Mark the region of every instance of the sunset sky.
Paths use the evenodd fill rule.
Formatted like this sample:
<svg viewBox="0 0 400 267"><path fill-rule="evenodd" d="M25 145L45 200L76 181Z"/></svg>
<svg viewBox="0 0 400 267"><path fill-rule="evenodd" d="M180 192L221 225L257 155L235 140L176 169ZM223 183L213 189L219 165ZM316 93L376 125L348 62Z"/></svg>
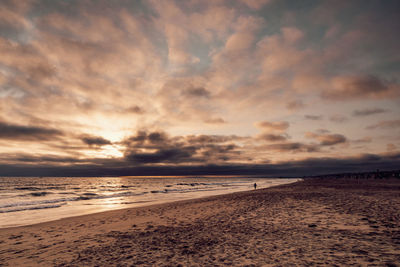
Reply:
<svg viewBox="0 0 400 267"><path fill-rule="evenodd" d="M124 1L46 0L0 0L0 175L76 175L237 174L296 175L381 169L400 169L400 0L373 1L243 0L175 0Z"/></svg>

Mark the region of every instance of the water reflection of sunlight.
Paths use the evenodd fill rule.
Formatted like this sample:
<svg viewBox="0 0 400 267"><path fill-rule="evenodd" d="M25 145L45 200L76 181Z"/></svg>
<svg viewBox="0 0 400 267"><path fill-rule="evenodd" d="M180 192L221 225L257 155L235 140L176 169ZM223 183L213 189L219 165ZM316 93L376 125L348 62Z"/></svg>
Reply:
<svg viewBox="0 0 400 267"><path fill-rule="evenodd" d="M124 185L124 179L119 177L113 177L108 179L106 178L103 185L106 189L105 190L107 191L100 192L104 195L109 196L120 193L124 191L122 185ZM97 206L100 210L109 210L121 208L124 206L121 204L122 200L121 196L115 196L117 197L102 198L94 200L93 204Z"/></svg>
<svg viewBox="0 0 400 267"><path fill-rule="evenodd" d="M122 208L122 205L119 203L121 203L120 198L106 198L104 199L98 199L95 204L95 205L99 207L100 210L110 210L115 209Z"/></svg>

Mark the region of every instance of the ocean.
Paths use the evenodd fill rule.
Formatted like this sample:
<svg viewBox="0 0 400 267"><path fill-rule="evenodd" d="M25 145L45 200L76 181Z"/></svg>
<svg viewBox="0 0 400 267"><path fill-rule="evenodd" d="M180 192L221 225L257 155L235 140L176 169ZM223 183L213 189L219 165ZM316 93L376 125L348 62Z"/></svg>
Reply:
<svg viewBox="0 0 400 267"><path fill-rule="evenodd" d="M175 176L173 177L0 177L0 228L28 225L70 217L117 209L143 206L173 201L203 197L240 191L253 190L253 184L257 182L257 189L294 182L300 179L265 178L208 176L201 177Z"/></svg>

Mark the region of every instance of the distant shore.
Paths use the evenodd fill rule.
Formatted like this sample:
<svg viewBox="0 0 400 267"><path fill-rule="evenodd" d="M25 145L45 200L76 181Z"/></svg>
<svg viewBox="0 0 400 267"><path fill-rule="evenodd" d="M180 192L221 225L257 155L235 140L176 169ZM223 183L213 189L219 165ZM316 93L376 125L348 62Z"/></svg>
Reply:
<svg viewBox="0 0 400 267"><path fill-rule="evenodd" d="M180 265L185 266L230 265L247 266L283 265L350 265L395 266L400 260L400 179L305 179L304 181L270 188L143 207L112 211L64 219L35 225L4 229L0 229L0 266L84 266L151 265L161 266Z"/></svg>

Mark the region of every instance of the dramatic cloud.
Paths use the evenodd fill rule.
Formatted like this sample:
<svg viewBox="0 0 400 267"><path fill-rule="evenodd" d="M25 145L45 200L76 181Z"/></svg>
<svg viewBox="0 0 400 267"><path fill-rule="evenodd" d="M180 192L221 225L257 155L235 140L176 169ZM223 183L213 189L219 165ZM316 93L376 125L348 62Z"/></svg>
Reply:
<svg viewBox="0 0 400 267"><path fill-rule="evenodd" d="M4 122L0 122L0 139L10 139L22 141L44 141L56 138L62 134L62 132L58 130L49 128L33 126L27 126L12 124Z"/></svg>
<svg viewBox="0 0 400 267"><path fill-rule="evenodd" d="M194 147L182 147L174 149L175 148L167 149L160 149L152 153L137 153L133 152L129 153L125 156L127 160L137 163L158 163L162 162L177 163L181 163L186 161L190 161L192 156L196 151Z"/></svg>
<svg viewBox="0 0 400 267"><path fill-rule="evenodd" d="M353 116L367 116L375 114L384 113L388 111L389 110L378 108L368 108L366 109L358 110L354 110L353 112Z"/></svg>
<svg viewBox="0 0 400 267"><path fill-rule="evenodd" d="M128 138L123 142L126 146L125 159L136 164L179 163L200 163L220 161L226 161L234 159L240 152L236 150L239 147L232 142L243 140L243 138L235 136L222 136L214 135L210 136L204 135L199 135L177 136L171 137L164 132L139 131L135 135Z"/></svg>
<svg viewBox="0 0 400 267"><path fill-rule="evenodd" d="M359 162L373 162L368 158L357 158L358 153L367 151L374 155L381 155L377 165L393 166L393 159L380 154L389 143L391 154L399 147L398 136L400 105L399 66L398 1L372 1L354 0L339 4L331 0L311 1L299 5L287 0L187 1L172 0L166 1L147 0L139 1L24 1L5 0L0 3L0 163L11 174L22 166L33 173L45 170L48 175L65 171L65 175L95 174L113 175L168 172L229 173L247 173L268 171L278 174L288 169L293 174L299 164L321 172L326 165L329 171L335 162L357 168ZM375 121L367 120L375 114L379 118ZM314 167L306 162L313 162L323 167Z"/></svg>
<svg viewBox="0 0 400 267"><path fill-rule="evenodd" d="M108 145L113 144L108 140L106 139L101 137L91 136L84 136L83 138L82 136L82 141L88 145L91 146L93 145L96 146Z"/></svg>

